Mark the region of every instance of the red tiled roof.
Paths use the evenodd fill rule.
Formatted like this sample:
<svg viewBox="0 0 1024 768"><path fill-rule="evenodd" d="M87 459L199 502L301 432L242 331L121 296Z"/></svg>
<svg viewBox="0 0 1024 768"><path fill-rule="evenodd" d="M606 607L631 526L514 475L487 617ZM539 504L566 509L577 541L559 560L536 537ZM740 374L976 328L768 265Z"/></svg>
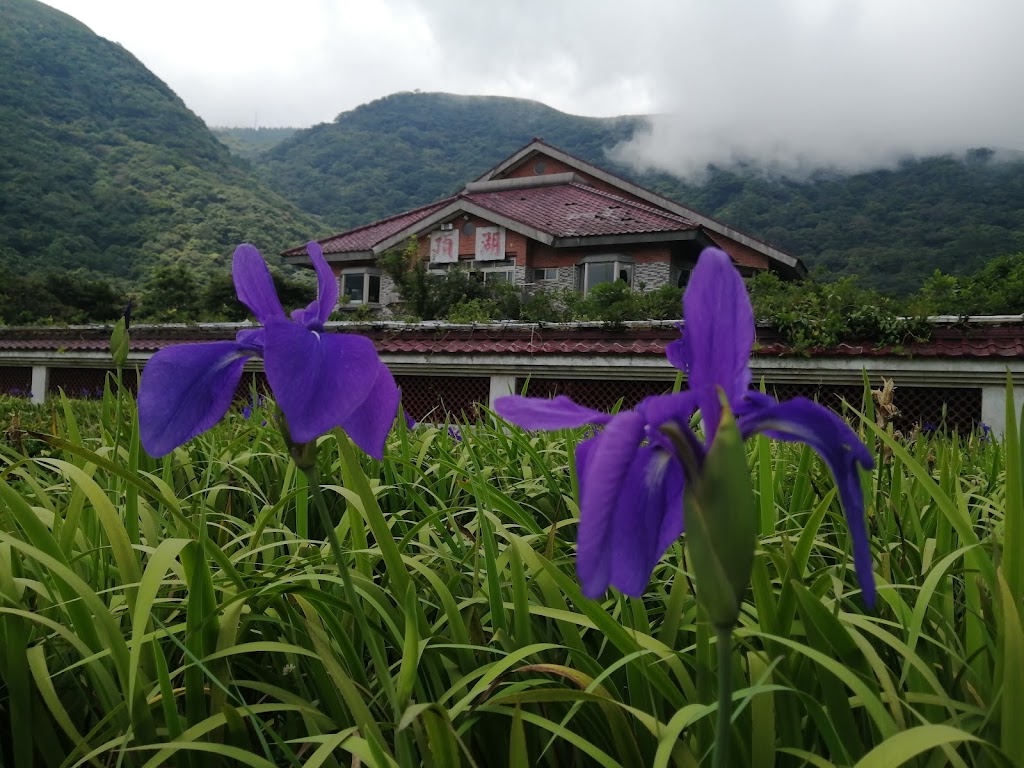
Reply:
<svg viewBox="0 0 1024 768"><path fill-rule="evenodd" d="M333 254L368 251L384 240L428 217L457 200L465 200L494 213L555 237L576 237L654 233L696 229L697 225L682 217L578 183L569 183L561 185L530 187L489 192L476 192L452 197L323 239L319 241L325 254ZM284 256L305 256L305 246L299 246L283 252Z"/></svg>
<svg viewBox="0 0 1024 768"><path fill-rule="evenodd" d="M664 232L695 229L697 225L679 216L574 182L560 185L530 187L489 192L475 192L463 195L465 199L490 211L556 237L577 237Z"/></svg>
<svg viewBox="0 0 1024 768"><path fill-rule="evenodd" d="M448 198L422 207L401 213L318 241L322 247L325 254L332 254L365 251L371 250L373 246L449 204L455 198ZM305 256L305 245L284 252L283 256Z"/></svg>
<svg viewBox="0 0 1024 768"><path fill-rule="evenodd" d="M663 356L666 344L678 338L678 330L667 324L611 329L593 325L532 326L526 325L465 326L329 324L329 330L358 332L372 339L380 352L394 354L557 355L626 355ZM936 326L929 341L897 349L845 342L833 348L809 350L811 357L863 357L998 358L1024 357L1024 326L1020 322L1008 326ZM10 353L61 352L106 353L109 349L110 328L0 328L0 352L7 353L8 361L0 360L0 366L13 364ZM131 329L131 352L148 353L177 343L231 339L239 328L249 326L214 325L210 326L138 326ZM758 345L753 354L757 358L794 355L770 328L758 328Z"/></svg>

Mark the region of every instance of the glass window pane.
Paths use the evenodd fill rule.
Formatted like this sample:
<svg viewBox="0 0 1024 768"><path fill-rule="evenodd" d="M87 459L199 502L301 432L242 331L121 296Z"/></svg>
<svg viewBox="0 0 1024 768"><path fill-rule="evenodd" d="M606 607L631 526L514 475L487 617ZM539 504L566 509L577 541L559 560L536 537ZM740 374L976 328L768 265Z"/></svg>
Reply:
<svg viewBox="0 0 1024 768"><path fill-rule="evenodd" d="M487 282L510 282L512 278L512 272L506 270L504 271L494 271L485 273Z"/></svg>
<svg viewBox="0 0 1024 768"><path fill-rule="evenodd" d="M368 294L367 299L368 303L380 303L380 287L381 279L379 275L368 275Z"/></svg>
<svg viewBox="0 0 1024 768"><path fill-rule="evenodd" d="M342 285L343 294L349 297L350 302L362 302L364 297L364 275L360 273L348 274L343 275L343 287Z"/></svg>
<svg viewBox="0 0 1024 768"><path fill-rule="evenodd" d="M585 289L588 290L599 284L612 282L615 278L615 262L601 262L599 263L591 263L586 265L586 278Z"/></svg>
<svg viewBox="0 0 1024 768"><path fill-rule="evenodd" d="M632 282L633 265L630 264L616 263L617 270L615 279L624 281L630 286Z"/></svg>

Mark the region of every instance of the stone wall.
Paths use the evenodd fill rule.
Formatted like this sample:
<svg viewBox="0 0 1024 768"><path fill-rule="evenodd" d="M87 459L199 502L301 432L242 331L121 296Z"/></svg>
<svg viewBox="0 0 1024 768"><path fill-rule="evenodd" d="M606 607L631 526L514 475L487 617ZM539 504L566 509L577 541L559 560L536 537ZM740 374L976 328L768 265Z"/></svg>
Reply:
<svg viewBox="0 0 1024 768"><path fill-rule="evenodd" d="M671 267L666 261L658 263L634 263L633 286L635 290L651 291L668 284L672 284Z"/></svg>

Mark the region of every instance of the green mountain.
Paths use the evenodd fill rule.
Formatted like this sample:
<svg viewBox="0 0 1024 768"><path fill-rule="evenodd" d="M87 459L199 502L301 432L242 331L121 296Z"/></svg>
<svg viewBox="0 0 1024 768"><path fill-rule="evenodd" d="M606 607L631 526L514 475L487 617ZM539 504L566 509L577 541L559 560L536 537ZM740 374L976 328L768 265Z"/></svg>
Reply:
<svg viewBox="0 0 1024 768"><path fill-rule="evenodd" d="M322 216L330 231L364 223L449 195L536 136L800 256L812 269L820 268L829 279L858 274L868 286L896 294L914 291L936 268L953 275L974 272L995 256L1024 251L1024 161L1000 161L989 150L975 150L964 155L906 160L894 169L851 175L820 173L805 181L769 178L755 168L726 170L711 167L703 184L688 183L667 174L641 173L610 161L605 151L628 138L644 123L644 117L591 118L568 115L534 101L496 97L470 97L436 93L398 93L338 115L334 122L299 131L262 152L252 152L254 167L269 186L306 211ZM245 131L234 133L235 141L246 143Z"/></svg>
<svg viewBox="0 0 1024 768"><path fill-rule="evenodd" d="M0 268L18 275L45 269L81 269L93 274L140 280L161 265L181 265L207 276L222 274L236 243L249 240L272 254L325 229L323 225L256 180L248 166L233 155L170 89L122 47L101 38L70 17L35 0L0 0L0 197Z"/></svg>
<svg viewBox="0 0 1024 768"><path fill-rule="evenodd" d="M302 130L255 158L254 165L267 183L302 209L321 216L334 227L350 227L429 202L453 193L536 136L586 158L601 157L604 148L629 138L642 123L642 118L591 118L568 115L534 101L513 98L429 93L396 93L339 115L334 122Z"/></svg>

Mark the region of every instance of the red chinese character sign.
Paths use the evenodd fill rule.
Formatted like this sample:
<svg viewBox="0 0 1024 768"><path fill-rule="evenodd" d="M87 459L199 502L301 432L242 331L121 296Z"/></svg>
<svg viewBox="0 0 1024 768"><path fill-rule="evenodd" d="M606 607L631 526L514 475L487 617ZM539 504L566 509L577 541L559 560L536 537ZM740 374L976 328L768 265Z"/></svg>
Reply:
<svg viewBox="0 0 1024 768"><path fill-rule="evenodd" d="M503 227L480 227L476 228L475 257L476 261L486 261L503 260L505 256L505 231Z"/></svg>
<svg viewBox="0 0 1024 768"><path fill-rule="evenodd" d="M459 234L457 230L445 230L431 233L430 240L430 253L429 262L434 263L453 263L458 261L459 239Z"/></svg>

